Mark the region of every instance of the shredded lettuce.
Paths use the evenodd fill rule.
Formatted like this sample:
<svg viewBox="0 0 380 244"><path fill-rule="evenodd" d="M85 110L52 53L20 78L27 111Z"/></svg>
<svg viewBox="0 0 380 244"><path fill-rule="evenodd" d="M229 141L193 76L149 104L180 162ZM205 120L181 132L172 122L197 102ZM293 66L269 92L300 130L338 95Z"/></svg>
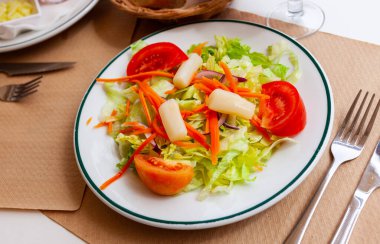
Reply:
<svg viewBox="0 0 380 244"><path fill-rule="evenodd" d="M134 43L130 45L132 53L132 57L134 55L143 48L148 45L144 40L139 40Z"/></svg>

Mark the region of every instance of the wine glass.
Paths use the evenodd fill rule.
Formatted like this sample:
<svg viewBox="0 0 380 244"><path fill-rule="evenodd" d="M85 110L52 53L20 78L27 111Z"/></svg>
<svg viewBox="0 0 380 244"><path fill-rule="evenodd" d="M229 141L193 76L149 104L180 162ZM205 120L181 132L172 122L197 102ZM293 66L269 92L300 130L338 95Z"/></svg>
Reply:
<svg viewBox="0 0 380 244"><path fill-rule="evenodd" d="M278 5L273 11L268 14L266 21L267 26L271 27L280 31L296 39L299 39L310 35L314 33L320 29L323 24L325 19L325 15L322 9L315 4L309 1L297 0L288 0L287 2L283 2Z"/></svg>

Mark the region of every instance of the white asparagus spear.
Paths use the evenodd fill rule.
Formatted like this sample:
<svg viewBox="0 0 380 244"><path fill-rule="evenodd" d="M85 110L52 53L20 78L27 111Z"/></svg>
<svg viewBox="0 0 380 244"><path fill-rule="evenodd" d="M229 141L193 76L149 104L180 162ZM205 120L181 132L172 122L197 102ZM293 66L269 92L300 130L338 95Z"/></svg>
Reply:
<svg viewBox="0 0 380 244"><path fill-rule="evenodd" d="M212 110L222 113L230 114L239 116L246 119L251 119L254 113L255 108L255 104L254 104L243 98L237 94L227 91L220 89L216 89L210 94L207 106Z"/></svg>
<svg viewBox="0 0 380 244"><path fill-rule="evenodd" d="M202 59L198 54L192 53L191 55L190 53L188 60L184 61L179 68L175 75L173 79L173 82L176 87L180 89L187 87L190 83L193 76L195 72L199 69L203 62Z"/></svg>
<svg viewBox="0 0 380 244"><path fill-rule="evenodd" d="M171 142L172 141L176 141L185 139L187 135L187 130L184 122L181 115L178 103L173 99L170 99L165 102L159 107L159 113L162 120L163 125L168 136Z"/></svg>

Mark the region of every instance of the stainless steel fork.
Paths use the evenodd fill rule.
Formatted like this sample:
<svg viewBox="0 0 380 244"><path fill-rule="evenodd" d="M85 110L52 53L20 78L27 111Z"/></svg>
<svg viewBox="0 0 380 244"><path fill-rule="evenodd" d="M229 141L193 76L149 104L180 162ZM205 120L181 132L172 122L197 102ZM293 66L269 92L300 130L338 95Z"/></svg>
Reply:
<svg viewBox="0 0 380 244"><path fill-rule="evenodd" d="M356 126L368 95L368 91L365 95L351 123L350 121L359 98L362 91L360 90L356 96L338 132L331 145L331 151L334 157L334 160L328 172L304 213L285 241L285 243L301 243L303 237L318 204L327 186L338 167L343 163L357 158L361 153L375 121L376 116L378 112L380 104L380 100L379 100L364 132L361 134L362 129L364 128L365 122L375 95L373 94L361 120L359 125Z"/></svg>
<svg viewBox="0 0 380 244"><path fill-rule="evenodd" d="M0 99L1 101L12 102L16 102L25 97L30 95L36 92L42 77L43 76L40 76L30 81L23 84L16 84L0 87Z"/></svg>

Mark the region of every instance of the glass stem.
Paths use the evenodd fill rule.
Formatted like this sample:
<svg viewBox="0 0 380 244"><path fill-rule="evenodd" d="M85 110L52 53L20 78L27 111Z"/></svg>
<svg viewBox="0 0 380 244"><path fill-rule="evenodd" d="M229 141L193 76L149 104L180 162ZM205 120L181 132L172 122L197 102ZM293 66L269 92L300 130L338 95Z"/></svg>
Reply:
<svg viewBox="0 0 380 244"><path fill-rule="evenodd" d="M288 7L288 11L289 15L293 16L297 15L298 16L303 14L303 0L288 0L288 4L287 2Z"/></svg>

